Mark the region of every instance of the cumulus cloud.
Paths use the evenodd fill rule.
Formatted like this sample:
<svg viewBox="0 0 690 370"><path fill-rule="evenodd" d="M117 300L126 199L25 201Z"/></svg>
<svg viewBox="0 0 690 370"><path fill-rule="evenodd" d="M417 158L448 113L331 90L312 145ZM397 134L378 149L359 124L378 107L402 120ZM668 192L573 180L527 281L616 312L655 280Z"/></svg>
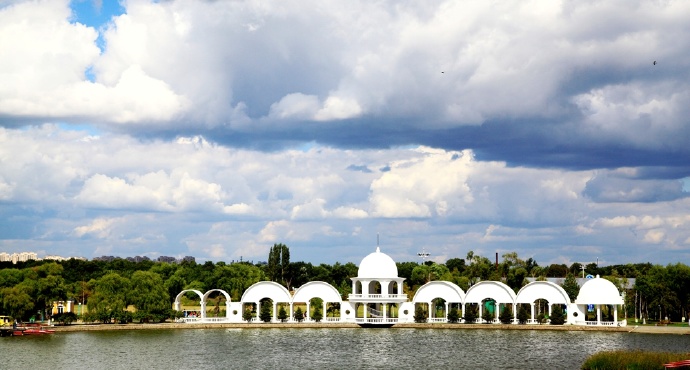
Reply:
<svg viewBox="0 0 690 370"><path fill-rule="evenodd" d="M489 158L572 168L614 167L621 164L661 163L669 153L686 156L687 118L687 45L673 41L687 39L688 5L681 2L647 3L506 2L499 5L480 2L432 1L423 4L332 0L315 2L293 1L270 4L248 2L126 1L124 11L98 30L72 22L68 1L18 2L0 9L0 34L14 35L0 49L1 60L0 115L33 121L47 118L96 122L104 128L120 129L124 122L136 133L164 133L181 129L192 130L231 145L273 145L305 140L346 147L413 143L449 149L481 148ZM630 153L601 158L601 151L628 149ZM103 40L103 52L95 44L99 34ZM85 77L87 71L94 76L93 82Z"/></svg>
<svg viewBox="0 0 690 370"><path fill-rule="evenodd" d="M639 248L639 260L661 258L644 252L651 244L667 252L665 259L688 258L688 222L681 210L688 207L689 149L688 50L690 6L687 2L617 2L507 1L499 4L476 1L383 2L326 0L261 3L250 1L127 1L100 26L86 26L68 0L50 1L4 1L0 8L0 196L4 244L13 248L22 237L44 247L47 239L64 249L76 242L89 251L186 254L197 253L212 258L262 257L269 243L290 241L313 253L320 247L344 258L362 258L377 232L390 235L393 256L415 256L420 247L437 248L436 257L463 255L468 248L489 253L512 249L549 261L576 260L594 252L613 261L621 249Z"/></svg>

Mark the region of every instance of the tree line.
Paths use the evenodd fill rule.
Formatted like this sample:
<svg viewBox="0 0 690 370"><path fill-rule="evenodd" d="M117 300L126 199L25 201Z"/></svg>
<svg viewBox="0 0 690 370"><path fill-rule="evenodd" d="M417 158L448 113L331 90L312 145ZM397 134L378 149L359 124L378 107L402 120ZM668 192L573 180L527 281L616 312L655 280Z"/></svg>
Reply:
<svg viewBox="0 0 690 370"><path fill-rule="evenodd" d="M72 259L65 261L29 261L15 264L0 262L0 313L25 320L37 315L49 315L53 301L70 300L85 305L88 309L88 321L106 322L121 321L161 321L175 316L171 309L176 296L183 290L193 289L205 292L211 289L222 289L229 293L233 301L239 301L247 288L259 281L276 281L291 290L311 281L324 281L334 286L345 300L351 292L352 284L350 278L357 276L358 266L353 263L317 264L301 261L291 262L288 246L277 243L270 248L267 262L206 262L184 261L177 263L146 261L134 262L121 259L110 261L89 261ZM465 257L451 258L444 263L426 262L397 262L398 276L404 278L403 291L411 297L419 287L430 281L441 280L453 282L466 291L474 284L483 280L503 281L516 292L527 283L528 276L538 280L549 277L566 278L562 285L573 301L579 290L575 278L584 275L600 275L612 281L622 291L626 289L626 313L628 317L644 317L650 320L668 317L671 321L680 321L681 317L687 317L690 306L690 267L680 263L663 266L648 263L602 266L592 263L584 265L578 263L541 266L532 258L522 260L515 252L503 254L498 262L469 251ZM633 287L624 287L623 277L637 279Z"/></svg>

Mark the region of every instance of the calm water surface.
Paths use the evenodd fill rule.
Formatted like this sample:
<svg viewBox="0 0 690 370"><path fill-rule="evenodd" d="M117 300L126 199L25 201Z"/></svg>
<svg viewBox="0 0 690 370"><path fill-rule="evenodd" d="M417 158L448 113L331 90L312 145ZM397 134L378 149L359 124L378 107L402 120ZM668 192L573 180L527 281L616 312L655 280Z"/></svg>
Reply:
<svg viewBox="0 0 690 370"><path fill-rule="evenodd" d="M327 329L249 329L236 329L131 330L125 331L57 333L49 336L0 338L0 348L3 358L0 369L242 369L300 368L305 369L417 369L424 368L451 369L578 369L588 355L602 350L629 349L657 350L678 352L690 351L690 336L592 332L507 330L417 329Z"/></svg>

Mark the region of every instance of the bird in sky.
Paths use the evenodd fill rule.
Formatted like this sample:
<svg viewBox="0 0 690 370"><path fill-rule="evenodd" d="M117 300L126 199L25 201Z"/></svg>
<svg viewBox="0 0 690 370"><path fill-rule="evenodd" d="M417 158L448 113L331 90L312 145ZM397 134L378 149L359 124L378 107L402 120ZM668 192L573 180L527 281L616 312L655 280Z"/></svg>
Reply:
<svg viewBox="0 0 690 370"><path fill-rule="evenodd" d="M655 61L654 60L653 65L656 65L658 63Z"/></svg>

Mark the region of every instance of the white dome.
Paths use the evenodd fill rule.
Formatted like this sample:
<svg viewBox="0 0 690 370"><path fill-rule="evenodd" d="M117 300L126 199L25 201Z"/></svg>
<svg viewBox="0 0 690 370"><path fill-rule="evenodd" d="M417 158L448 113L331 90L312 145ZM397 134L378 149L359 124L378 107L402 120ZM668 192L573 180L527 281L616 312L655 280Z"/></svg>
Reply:
<svg viewBox="0 0 690 370"><path fill-rule="evenodd" d="M397 266L391 257L384 253L380 252L380 250L377 246L376 252L370 254L361 261L358 272L358 278L398 278Z"/></svg>
<svg viewBox="0 0 690 370"><path fill-rule="evenodd" d="M618 290L613 283L605 279L601 278L597 275L595 279L590 279L583 284L576 299L576 304L611 304L618 305L623 304L623 300Z"/></svg>

